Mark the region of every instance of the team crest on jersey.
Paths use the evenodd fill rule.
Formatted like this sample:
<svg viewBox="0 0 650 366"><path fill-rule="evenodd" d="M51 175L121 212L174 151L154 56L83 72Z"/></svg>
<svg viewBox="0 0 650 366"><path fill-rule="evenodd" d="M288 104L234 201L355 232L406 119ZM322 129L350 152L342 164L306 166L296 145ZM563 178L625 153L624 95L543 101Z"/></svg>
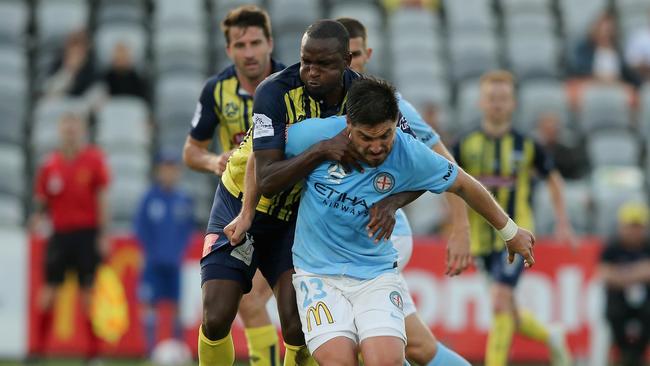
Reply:
<svg viewBox="0 0 650 366"><path fill-rule="evenodd" d="M392 291L389 296L390 300L393 304L394 305L401 310L403 310L403 299L400 293L396 291Z"/></svg>
<svg viewBox="0 0 650 366"><path fill-rule="evenodd" d="M235 103L231 101L226 104L224 109L224 113L226 117L231 118L235 117L239 111L239 108L236 103Z"/></svg>
<svg viewBox="0 0 650 366"><path fill-rule="evenodd" d="M394 188L395 182L394 177L390 173L382 172L377 175L374 180L373 183L375 190L379 193L384 193L388 192Z"/></svg>

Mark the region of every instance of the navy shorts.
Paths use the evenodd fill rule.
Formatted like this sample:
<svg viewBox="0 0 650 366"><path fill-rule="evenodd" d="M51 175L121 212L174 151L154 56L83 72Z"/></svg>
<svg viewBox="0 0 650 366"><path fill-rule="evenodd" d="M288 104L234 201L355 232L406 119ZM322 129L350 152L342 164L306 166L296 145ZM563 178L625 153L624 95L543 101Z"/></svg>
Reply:
<svg viewBox="0 0 650 366"><path fill-rule="evenodd" d="M291 249L293 244L295 231L295 220L287 222L262 213L257 212L244 243L234 247L229 242L223 231L224 227L228 224L239 214L242 204L240 198L233 196L220 183L216 190L206 236L204 242L204 256L201 260L201 285L211 279L228 279L240 282L245 293L251 292L252 284L252 279L258 267L269 284L273 288L281 274L293 268L292 254Z"/></svg>
<svg viewBox="0 0 650 366"><path fill-rule="evenodd" d="M146 263L143 271L141 275L141 281L139 291L140 299L147 304L156 304L162 300L169 300L178 303L180 296L180 265L168 264L158 264Z"/></svg>
<svg viewBox="0 0 650 366"><path fill-rule="evenodd" d="M508 257L507 250L505 250L495 251L485 255L477 257L477 263L480 268L487 273L490 278L496 282L515 287L524 269L524 260L520 255L516 255L512 265L507 262Z"/></svg>

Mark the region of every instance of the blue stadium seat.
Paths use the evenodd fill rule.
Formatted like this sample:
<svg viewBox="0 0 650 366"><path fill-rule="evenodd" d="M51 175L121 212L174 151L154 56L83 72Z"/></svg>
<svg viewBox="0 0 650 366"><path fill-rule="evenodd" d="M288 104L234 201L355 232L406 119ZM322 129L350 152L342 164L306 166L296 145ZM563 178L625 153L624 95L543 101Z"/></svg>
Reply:
<svg viewBox="0 0 650 366"><path fill-rule="evenodd" d="M0 171L2 171L2 177L0 177L0 192L10 194L21 198L25 196L29 187L26 181L25 169L26 165L25 153L21 145L7 144L0 143Z"/></svg>
<svg viewBox="0 0 650 366"><path fill-rule="evenodd" d="M628 103L628 97L625 91L621 86L604 84L590 84L584 90L580 104L581 108L579 119L581 128L587 133L590 133L596 129L601 128L630 128L631 114Z"/></svg>
<svg viewBox="0 0 650 366"><path fill-rule="evenodd" d="M145 102L135 97L113 97L103 106L97 114L97 142L108 151L123 151L132 149L148 148L151 144L151 133L148 123L148 109Z"/></svg>
<svg viewBox="0 0 650 366"><path fill-rule="evenodd" d="M619 129L611 130L607 129L593 132L589 134L587 145L587 149L590 161L593 166L634 166L638 168L641 156L641 145L637 135L625 129Z"/></svg>
<svg viewBox="0 0 650 366"><path fill-rule="evenodd" d="M533 131L536 127L537 121L541 114L547 112L551 112L557 115L566 129L571 121L569 106L564 84L559 81L551 80L546 80L534 81L521 82L519 93L519 114L514 123L517 128L523 131Z"/></svg>

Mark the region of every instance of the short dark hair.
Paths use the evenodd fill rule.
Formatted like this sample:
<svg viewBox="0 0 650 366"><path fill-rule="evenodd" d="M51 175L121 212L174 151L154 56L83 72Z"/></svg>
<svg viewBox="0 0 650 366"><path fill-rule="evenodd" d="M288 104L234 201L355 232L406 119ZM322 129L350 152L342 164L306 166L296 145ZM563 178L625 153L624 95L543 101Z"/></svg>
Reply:
<svg viewBox="0 0 650 366"><path fill-rule="evenodd" d="M364 77L353 82L352 87L348 90L346 107L348 118L352 124L360 124L373 126L388 120L396 121L398 114L398 102L396 96L396 89L388 82L380 79L369 77Z"/></svg>
<svg viewBox="0 0 650 366"><path fill-rule="evenodd" d="M339 44L339 50L345 58L349 53L349 36L348 32L344 26L336 20L327 19L323 19L317 21L309 26L305 32L305 33L309 38L320 39L335 38Z"/></svg>
<svg viewBox="0 0 650 366"><path fill-rule="evenodd" d="M266 11L255 5L243 5L229 11L228 13L221 23L221 28L228 46L230 44L229 31L231 27L240 27L244 28L249 27L260 27L268 41L271 37L271 24L269 15Z"/></svg>
<svg viewBox="0 0 650 366"><path fill-rule="evenodd" d="M335 19L345 27L349 34L349 39L356 38L362 38L364 45L365 45L367 38L367 32L365 26L358 20L353 18L345 17Z"/></svg>

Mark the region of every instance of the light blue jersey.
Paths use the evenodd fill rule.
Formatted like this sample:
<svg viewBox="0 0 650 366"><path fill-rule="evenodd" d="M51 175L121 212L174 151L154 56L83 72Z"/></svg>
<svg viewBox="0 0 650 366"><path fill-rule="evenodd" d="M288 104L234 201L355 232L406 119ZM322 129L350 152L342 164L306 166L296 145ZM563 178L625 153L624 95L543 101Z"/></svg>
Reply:
<svg viewBox="0 0 650 366"><path fill-rule="evenodd" d="M419 140L430 148L431 148L440 141L439 135L427 124L416 110L413 105L401 97L399 93L397 94L400 111L411 127L412 132L414 132L418 140ZM393 231L393 235L400 236L411 236L412 234L411 228L406 215L402 209L401 209L396 212L396 223Z"/></svg>
<svg viewBox="0 0 650 366"><path fill-rule="evenodd" d="M416 110L412 104L402 98L398 92L397 96L399 105L399 109L403 116L407 121L412 131L419 140L430 148L440 141L440 136L427 124Z"/></svg>
<svg viewBox="0 0 650 366"><path fill-rule="evenodd" d="M373 238L369 238L366 229L369 219L369 209L377 201L399 192L425 190L440 193L448 189L455 180L458 172L456 165L448 161L414 138L398 130L393 147L384 163L378 167L364 166L365 173L354 171L348 173L336 162L324 162L305 178L298 216L293 251L294 266L308 272L323 275L343 275L361 279L375 278L383 272L395 271L397 252L389 240L375 244ZM288 158L299 154L315 143L336 136L346 125L345 117L332 117L325 119L309 119L289 127L285 152Z"/></svg>

